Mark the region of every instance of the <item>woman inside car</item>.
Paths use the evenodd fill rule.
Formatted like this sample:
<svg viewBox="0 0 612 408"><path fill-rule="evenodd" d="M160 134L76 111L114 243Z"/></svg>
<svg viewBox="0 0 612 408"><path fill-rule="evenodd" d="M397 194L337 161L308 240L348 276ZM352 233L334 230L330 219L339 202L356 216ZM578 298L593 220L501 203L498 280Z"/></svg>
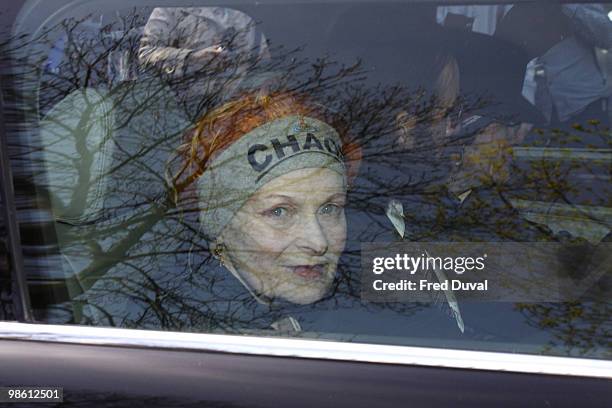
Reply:
<svg viewBox="0 0 612 408"><path fill-rule="evenodd" d="M273 329L301 331L300 323L289 310L299 313L299 306L312 304L328 297L333 286L339 259L346 243L346 223L344 209L348 184L358 161L346 159L358 155L358 150L345 143L332 120L326 118L321 109L301 98L287 93L279 93L265 96L250 94L228 103L204 115L198 122L181 151L185 161L173 180L178 192L192 187L196 191L200 232L208 243L209 250L222 269L222 275L234 277L229 281L221 277L225 284L220 292L242 302L220 302L241 307L240 317L249 308L251 318L265 321L248 325L261 328L269 324ZM248 296L237 295L235 282ZM209 265L207 273L214 274Z"/></svg>

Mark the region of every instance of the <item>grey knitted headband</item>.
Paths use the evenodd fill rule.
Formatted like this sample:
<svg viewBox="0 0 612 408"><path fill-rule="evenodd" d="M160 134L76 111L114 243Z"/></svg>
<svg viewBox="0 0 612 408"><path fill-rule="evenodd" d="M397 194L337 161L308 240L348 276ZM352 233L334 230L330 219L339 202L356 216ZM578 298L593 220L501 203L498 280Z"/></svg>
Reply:
<svg viewBox="0 0 612 408"><path fill-rule="evenodd" d="M211 161L210 165L198 181L198 190L200 206L200 223L205 234L212 239L218 237L225 227L250 196L269 181L292 171L307 168L328 168L343 176L346 186L346 172L340 147L342 143L337 133L331 126L314 118L299 116L288 116L265 124L244 135Z"/></svg>

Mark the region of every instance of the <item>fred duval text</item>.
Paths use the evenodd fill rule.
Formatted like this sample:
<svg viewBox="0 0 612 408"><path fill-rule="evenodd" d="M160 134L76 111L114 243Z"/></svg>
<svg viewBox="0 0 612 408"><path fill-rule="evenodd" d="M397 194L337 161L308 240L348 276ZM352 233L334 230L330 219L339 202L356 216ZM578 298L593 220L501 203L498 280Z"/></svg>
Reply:
<svg viewBox="0 0 612 408"><path fill-rule="evenodd" d="M457 290L466 291L488 291L488 279L481 282L463 282L459 280L451 280L443 282L433 282L423 279L418 281L402 280L395 282L384 282L381 280L375 280L373 283L374 290L379 291L423 291Z"/></svg>

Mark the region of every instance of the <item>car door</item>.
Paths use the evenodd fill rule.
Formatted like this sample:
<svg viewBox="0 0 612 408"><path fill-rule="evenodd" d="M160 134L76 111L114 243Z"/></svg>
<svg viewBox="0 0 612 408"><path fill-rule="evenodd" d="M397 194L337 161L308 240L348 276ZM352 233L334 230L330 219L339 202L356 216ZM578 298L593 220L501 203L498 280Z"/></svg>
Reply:
<svg viewBox="0 0 612 408"><path fill-rule="evenodd" d="M598 86L610 70L605 33L611 32L608 4L524 3L480 6L463 2L255 2L115 1L14 2L4 10L1 147L0 288L0 386L8 399L8 389L61 387L63 403L78 406L608 406L611 399L609 278L610 188L609 115L606 88ZM263 106L286 91L303 97L328 123L299 121L292 132L314 132L307 145L276 137L248 152L251 167L317 148L327 155L335 153L316 127L329 126L351 142L343 157L349 187L342 209L347 239L332 282L318 299L303 305L286 298L262 305L265 293L220 262L200 218L208 202L199 194L199 172L183 183L185 152L199 152L193 133L208 129L210 113L231 111L246 93Z"/></svg>

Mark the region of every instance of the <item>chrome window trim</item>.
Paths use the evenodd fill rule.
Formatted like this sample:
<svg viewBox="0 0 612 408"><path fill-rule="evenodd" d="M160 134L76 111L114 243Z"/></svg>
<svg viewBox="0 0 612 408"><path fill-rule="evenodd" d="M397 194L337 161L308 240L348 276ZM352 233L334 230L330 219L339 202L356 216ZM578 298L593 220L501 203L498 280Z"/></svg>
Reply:
<svg viewBox="0 0 612 408"><path fill-rule="evenodd" d="M103 346L146 347L177 350L191 350L280 357L291 357L359 362L498 371L521 373L592 377L597 378L612 378L612 361L567 357L548 356L405 346L384 345L330 341L214 334L189 333L81 326L68 326L6 322L0 322L0 339L9 340L18 340Z"/></svg>

